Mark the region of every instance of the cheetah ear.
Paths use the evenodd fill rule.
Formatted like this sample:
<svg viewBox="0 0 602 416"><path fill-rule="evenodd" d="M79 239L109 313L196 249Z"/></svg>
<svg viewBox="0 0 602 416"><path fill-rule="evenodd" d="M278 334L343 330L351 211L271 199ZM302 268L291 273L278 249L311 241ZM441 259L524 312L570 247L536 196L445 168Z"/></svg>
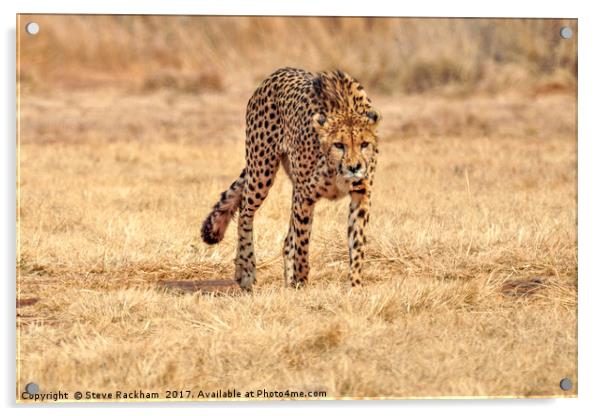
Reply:
<svg viewBox="0 0 602 416"><path fill-rule="evenodd" d="M370 111L365 112L365 115L368 119L371 125L375 126L378 125L382 118L380 112L374 109L368 110Z"/></svg>
<svg viewBox="0 0 602 416"><path fill-rule="evenodd" d="M321 113L317 113L312 116L312 117L314 128L318 131L323 131L328 125L328 121L325 115Z"/></svg>

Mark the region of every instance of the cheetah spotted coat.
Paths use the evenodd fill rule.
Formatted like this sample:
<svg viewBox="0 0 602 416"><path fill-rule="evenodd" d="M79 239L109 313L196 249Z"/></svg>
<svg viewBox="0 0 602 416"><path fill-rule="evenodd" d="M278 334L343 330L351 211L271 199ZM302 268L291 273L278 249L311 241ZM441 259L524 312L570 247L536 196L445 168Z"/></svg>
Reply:
<svg viewBox="0 0 602 416"><path fill-rule="evenodd" d="M307 282L309 272L308 251L315 203L321 198L334 199L350 195L348 226L348 239L350 268L349 279L352 286L360 285L366 238L365 229L369 219L370 198L378 151L376 129L381 116L373 107L363 88L355 79L340 71L314 74L301 69L285 68L276 71L261 83L248 102L246 114L246 165L239 176L222 195L202 225L202 237L207 244L214 244L222 241L227 225L238 210L238 243L235 264L235 279L243 289L251 290L256 278L256 267L253 238L253 217L268 194L280 165L284 168L293 185L292 205L288 232L283 249L285 282L297 288Z"/></svg>

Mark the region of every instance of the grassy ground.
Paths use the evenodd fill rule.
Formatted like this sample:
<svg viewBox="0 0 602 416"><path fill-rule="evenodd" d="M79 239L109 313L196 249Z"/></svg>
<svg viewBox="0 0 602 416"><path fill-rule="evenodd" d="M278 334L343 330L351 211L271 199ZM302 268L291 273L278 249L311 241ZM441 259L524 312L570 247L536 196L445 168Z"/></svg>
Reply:
<svg viewBox="0 0 602 416"><path fill-rule="evenodd" d="M244 105L252 87L246 91L187 94L171 88L148 91L98 90L29 91L22 96L20 112L18 300L18 392L30 380L40 384L42 391L140 389L157 391L199 389L326 390L328 397L352 397L573 395L558 388L561 377L577 380L576 301L577 296L575 95L546 90L464 97L376 95L372 99L382 112L381 149L374 194L364 287L351 292L345 279L347 266L345 239L347 201L319 203L310 247L312 268L309 287L298 291L283 288L281 250L287 227L291 189L283 171L255 220L258 284L253 295L215 297L164 291L158 281L232 277L236 230L232 226L219 246L207 247L199 239L199 226L205 214L243 167Z"/></svg>

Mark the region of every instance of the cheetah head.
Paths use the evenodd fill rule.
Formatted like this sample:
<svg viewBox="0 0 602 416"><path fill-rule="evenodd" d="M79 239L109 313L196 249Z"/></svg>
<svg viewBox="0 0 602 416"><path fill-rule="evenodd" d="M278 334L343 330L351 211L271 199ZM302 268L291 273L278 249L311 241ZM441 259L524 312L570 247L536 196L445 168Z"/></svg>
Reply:
<svg viewBox="0 0 602 416"><path fill-rule="evenodd" d="M354 114L335 115L328 117L320 113L313 115L314 127L317 132L323 151L326 156L330 168L336 170L338 175L348 180L362 179L366 176L368 168L378 153L376 128L381 120L380 113L373 108L361 114L353 113Z"/></svg>

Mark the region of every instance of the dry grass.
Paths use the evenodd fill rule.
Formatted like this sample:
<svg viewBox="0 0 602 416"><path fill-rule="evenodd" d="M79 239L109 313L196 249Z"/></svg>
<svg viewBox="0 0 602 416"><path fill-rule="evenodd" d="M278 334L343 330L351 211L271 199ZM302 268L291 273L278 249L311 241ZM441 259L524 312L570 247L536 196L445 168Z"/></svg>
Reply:
<svg viewBox="0 0 602 416"><path fill-rule="evenodd" d="M283 290L280 252L287 225L290 185L281 175L256 220L259 287L252 296L216 298L160 291L156 281L231 277L236 227L230 227L224 242L213 249L200 243L198 226L221 190L234 178L242 165L243 97L196 97L159 94L143 98L126 95L77 93L51 97L33 97L23 104L20 156L20 299L39 298L36 304L19 308L20 385L34 379L46 389L180 388L297 389L325 389L331 396L536 395L560 394L557 381L565 375L576 379L576 148L571 128L575 102L564 95L537 98L527 110L524 100L510 97L446 103L449 120L474 105L480 109L471 125L491 125L492 136L441 137L440 104L437 100L375 98L385 115L365 287L350 293L344 278L347 266L344 238L346 202L323 202L318 208L311 249L311 285L302 291ZM542 288L529 296L504 296L506 282L542 278ZM509 126L495 120L507 113L518 120L521 114L533 115ZM405 137L398 134L401 123L413 123L418 134Z"/></svg>
<svg viewBox="0 0 602 416"><path fill-rule="evenodd" d="M232 49L216 68L199 73L186 46L174 47L173 57L146 56L164 50L151 33L138 50L107 29L107 42L89 42L66 50L60 32L41 22L58 52L33 59L42 46L22 43L21 70L18 227L18 392L34 379L44 391L139 389L160 391L184 389L325 390L329 397L528 396L576 394L558 389L561 377L577 378L576 139L574 76L556 85L544 80L566 70L566 62L547 74L532 71L520 51L525 43L505 47L495 35L491 44L517 58L498 62L498 78L481 77L476 84L447 75L449 84L425 87L430 94L402 95L406 69L382 84L368 75L393 64L374 61L356 76L376 88L371 97L384 115L364 287L349 291L345 240L347 201L319 203L310 247L312 268L309 287L298 291L283 288L281 248L287 228L291 187L282 172L255 219L258 284L253 295L215 297L164 291L158 281L231 278L237 230L231 226L220 246L208 247L199 240L199 227L204 215L243 166L244 107L256 81L238 77L244 49ZM189 42L205 35L204 54L217 53L218 46L208 40L262 42L283 23L278 19L258 29L253 18L227 32L219 32L221 19L200 27ZM296 47L285 53L277 42L268 62L263 48L247 67L249 79L296 60ZM432 33L431 43L452 26L458 31L480 21L411 22L416 33ZM297 60L316 70L345 59L348 49L341 49L330 61L316 52L310 37L307 55ZM350 19L331 26L333 42L366 22ZM127 20L138 36L160 19ZM504 78L513 64L526 74L517 87ZM317 37L322 23L311 18L292 25L296 33L309 24ZM148 69L174 64L151 81L141 63L148 59ZM140 85L122 84L118 74L139 74ZM96 18L86 24L114 26L114 18ZM94 67L69 83L70 70ZM502 21L491 32L508 30L517 21ZM65 63L63 75L54 70L52 57ZM364 42L358 52L381 54L382 44L369 51ZM417 44L416 63L426 50L427 41ZM448 86L480 94L447 94ZM130 66L118 66L124 50ZM534 29L559 22L529 23ZM448 36L453 46L462 37ZM444 54L436 46L432 58ZM558 51L550 47L549 62ZM374 29L373 40L384 34Z"/></svg>

